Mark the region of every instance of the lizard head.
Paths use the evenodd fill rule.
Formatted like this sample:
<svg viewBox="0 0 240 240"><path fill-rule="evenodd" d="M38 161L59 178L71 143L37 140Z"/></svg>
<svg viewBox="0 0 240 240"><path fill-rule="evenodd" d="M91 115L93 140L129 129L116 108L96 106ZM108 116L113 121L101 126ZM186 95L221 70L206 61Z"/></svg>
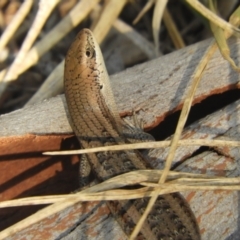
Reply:
<svg viewBox="0 0 240 240"><path fill-rule="evenodd" d="M111 119L112 123L120 128L120 124L121 120L116 106L108 74L105 65L101 50L92 32L88 29L82 29L78 34L68 51L65 62L64 82L65 88L65 94L70 88L73 92L72 97L81 98L81 104L83 104L84 112L89 111L95 112L98 116L102 115L105 119Z"/></svg>

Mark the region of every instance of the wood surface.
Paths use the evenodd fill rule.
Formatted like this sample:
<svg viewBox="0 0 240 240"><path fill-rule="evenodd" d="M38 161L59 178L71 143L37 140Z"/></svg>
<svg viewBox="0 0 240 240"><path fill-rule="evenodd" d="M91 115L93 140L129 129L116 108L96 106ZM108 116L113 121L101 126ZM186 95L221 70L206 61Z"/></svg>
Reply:
<svg viewBox="0 0 240 240"><path fill-rule="evenodd" d="M2 189L2 199L7 199L19 196L27 196L32 194L31 189L36 194L40 192L44 193L44 188L49 185L48 178L52 176L53 187L60 192L61 187L68 181L67 176L73 176L73 165L76 169L76 159L71 160L70 167L66 167L67 158L59 160L59 164L51 164L43 169L30 166L26 162L36 162L34 156L29 156L29 152L38 152L62 148L62 144L67 137L71 136L72 131L68 123L64 96L62 95L38 104L24 108L0 117L0 142L1 164L5 164L3 169L5 176L0 179L0 183L10 187ZM191 79L196 67L211 41L207 40L132 68L111 77L114 92L121 116L131 115L133 109L136 113L138 119L143 119L146 128L151 129L155 127L169 115L180 108L185 95L191 83ZM23 239L25 235L49 239L53 239L57 236L69 239L74 236L78 235L79 239L85 239L89 236L93 239L99 239L102 235L106 239L124 239L125 235L111 216L105 204L99 203L90 203L85 205L77 204L63 212L13 235L9 239ZM240 233L239 228L239 193L235 191L194 191L184 193L198 220L203 239L238 239ZM206 148L202 150L197 147L181 147L176 154L175 163L184 162L178 166L176 170L183 171L225 176L239 176L239 149L219 148L212 149ZM239 140L239 129L240 103L236 101L225 108L204 118L185 129L183 138L225 138ZM194 100L194 104L200 102L204 99L216 94L224 92L230 89L239 88L239 74L232 70L228 63L216 52L205 70L204 75ZM162 168L168 149L151 150L150 155L152 159L151 164L156 168ZM231 55L236 62L240 62L239 45L240 41L235 39L229 39ZM52 158L38 157L38 165L44 164ZM24 182L21 177L34 170ZM21 184L25 184L21 192L15 193ZM77 184L70 181L69 186ZM11 183L11 177L16 180ZM60 179L57 171L61 172ZM14 171L20 167L21 171Z"/></svg>

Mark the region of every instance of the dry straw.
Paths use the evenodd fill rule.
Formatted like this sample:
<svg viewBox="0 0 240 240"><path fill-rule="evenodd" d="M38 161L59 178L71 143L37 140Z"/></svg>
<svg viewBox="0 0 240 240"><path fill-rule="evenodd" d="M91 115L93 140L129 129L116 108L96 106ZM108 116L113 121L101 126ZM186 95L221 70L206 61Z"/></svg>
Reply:
<svg viewBox="0 0 240 240"><path fill-rule="evenodd" d="M155 142L117 146L110 146L111 150L142 148L142 147L149 148L170 146L170 150L166 162L166 166L163 171L157 170L144 170L127 173L113 178L75 194L52 196L37 197L14 200L0 203L0 207L20 206L36 204L53 204L41 210L29 217L1 232L0 239L4 239L53 214L57 213L74 204L80 201L90 201L140 198L145 197L152 197L146 211L132 234L131 239L134 239L156 199L158 195L174 192L190 190L240 190L239 182L240 178L211 177L204 175L173 172L169 170L177 147L181 145L191 145L218 146L222 145L231 146L240 146L239 142L232 141L210 140L179 140L189 113L193 97L201 78L203 71L212 55L217 50L217 46L214 42L209 48L196 70L195 75L193 79L191 88L185 100L177 127L175 133L171 142L167 141L157 143ZM78 25L89 13L96 5L100 1L94 0L81 0L59 24L40 41L33 46L29 51L24 53L27 56L25 61L21 63L21 70L17 70L18 74L23 72L37 62L41 56L53 46L74 27ZM100 15L96 25L92 26L93 31L100 43L101 42L114 22L117 27L122 27L120 23L115 21L122 10L127 1L109 0L105 5ZM185 1L213 23L221 28L227 30L224 33L226 38L232 34L239 35L239 30L231 24L239 25L239 17L233 18L232 24L226 22L218 17L198 1L194 0L187 0ZM158 41L156 37L159 35L161 21L167 1L149 1L144 9L145 12L155 3L155 7L153 21L153 34L157 46ZM128 190L119 190L118 188L139 183L143 188ZM77 153L83 153L95 151L106 151L106 147L101 149L81 150ZM56 70L59 72L63 70L63 61ZM152 49L147 50L150 58L154 55ZM1 84L0 93L3 93L6 85ZM27 5L29 10L31 1L25 1ZM176 44L184 45L181 39ZM57 74L57 79L61 80L62 76ZM54 84L50 83L47 88L50 89ZM0 75L5 76L6 68ZM54 73L50 79L56 79ZM141 12L138 19L145 13ZM175 28L173 32L178 31ZM71 152L73 155L77 152ZM169 19L169 15L165 18ZM5 41L2 45L6 45ZM61 84L58 88L62 88Z"/></svg>

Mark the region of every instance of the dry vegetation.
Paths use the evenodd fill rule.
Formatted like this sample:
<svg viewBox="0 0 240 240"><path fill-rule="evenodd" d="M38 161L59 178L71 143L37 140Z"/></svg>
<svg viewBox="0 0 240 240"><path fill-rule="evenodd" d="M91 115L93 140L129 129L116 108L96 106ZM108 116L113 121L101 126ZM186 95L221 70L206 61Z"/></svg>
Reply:
<svg viewBox="0 0 240 240"><path fill-rule="evenodd" d="M178 145L191 144L188 142L178 142L186 122L194 95L201 79L201 75L214 52L220 47L224 58L228 60L234 70L240 71L229 55L229 51L225 40L232 35L239 37L240 33L238 28L240 21L239 10L234 12L239 4L239 1L218 1L218 11L210 0L207 8L196 0L170 1L160 1L156 0L142 1L108 0L104 1L90 0L72 1L45 0L33 1L1 0L0 5L0 24L2 32L0 43L0 109L3 114L57 95L63 92L62 78L65 54L75 35L81 28L91 28L102 47L108 70L112 74L123 70L128 67L147 61L200 41L214 35L217 43L213 42L196 69L192 84L183 105L181 115L172 140L166 143L160 143L170 147L164 171L143 172L139 175L132 173L134 181L146 186L140 191L127 191L126 195L130 198L146 196L151 196L149 210L157 195L181 190L203 189L214 190L218 189L239 190L239 178L226 179L226 178L208 177L204 175L169 172ZM45 203L56 203L46 209L23 222L14 229L6 230L0 238L6 237L11 232L20 230L78 201L97 200L102 199L101 192L107 189L115 189L114 180L85 191L77 195L62 196L20 200L2 203L1 207ZM216 141L202 142L190 142L197 145L212 146L228 145L239 146L239 142ZM126 199L125 193L121 190L112 190L104 194L104 199ZM153 172L158 176L152 180ZM220 14L223 18L217 17L216 12ZM117 183L123 181L116 178ZM140 226L137 226L135 235ZM133 182L122 184L124 186ZM122 179L126 179L125 175Z"/></svg>

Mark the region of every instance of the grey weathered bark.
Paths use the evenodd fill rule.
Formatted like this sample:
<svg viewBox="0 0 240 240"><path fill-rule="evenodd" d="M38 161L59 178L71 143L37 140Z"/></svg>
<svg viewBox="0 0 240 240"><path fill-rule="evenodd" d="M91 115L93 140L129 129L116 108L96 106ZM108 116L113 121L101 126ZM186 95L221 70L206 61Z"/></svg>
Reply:
<svg viewBox="0 0 240 240"><path fill-rule="evenodd" d="M180 108L185 95L191 83L191 76L209 44L209 39L176 52L137 66L111 77L113 88L121 115L125 116L134 110L145 123L147 128L152 128L164 119L170 113ZM210 191L185 192L184 194L196 215L204 239L235 239L239 234L239 197L237 192ZM64 96L60 96L32 106L4 115L0 117L0 141L20 136L19 142L30 133L35 136L53 134L65 135L72 132L67 119ZM58 215L40 223L42 227L51 222L45 229L51 228L51 231L45 230L52 238L65 233L75 225L79 226L68 237L73 235L79 239L84 239L89 236L93 239L97 239L106 233L112 240L118 233L119 239L124 237L116 222L110 217L106 206L102 205L97 209L97 204L89 203L83 207L79 204ZM178 170L230 176L239 175L238 159L239 159L238 149L221 148L209 149L202 152L193 157L188 159L199 147L188 147L178 149L175 161L187 161L178 166ZM234 140L239 139L239 114L240 103L236 102L223 110L219 111L192 125L185 130L183 136L185 138L210 138L226 137ZM199 102L205 98L232 88L239 88L239 74L233 71L229 65L217 52L213 57L207 67L193 103ZM152 166L161 167L167 154L167 149L151 150ZM238 63L240 59L240 55L238 52L240 41L232 38L229 42L233 59ZM70 222L71 226L66 224L65 228L54 229L55 224L70 216L70 211L72 217ZM35 231L41 226L37 224L27 230L30 237L34 228L34 237L42 238L41 232ZM18 139L14 143L19 144ZM12 144L9 148L15 148Z"/></svg>

